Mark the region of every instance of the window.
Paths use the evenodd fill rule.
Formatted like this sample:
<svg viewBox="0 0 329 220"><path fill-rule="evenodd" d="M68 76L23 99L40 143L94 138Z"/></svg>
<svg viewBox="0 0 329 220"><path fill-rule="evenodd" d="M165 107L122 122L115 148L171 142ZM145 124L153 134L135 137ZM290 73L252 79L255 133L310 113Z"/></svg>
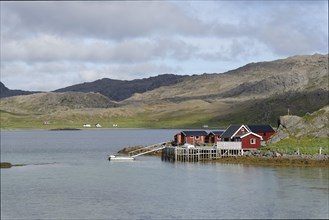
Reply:
<svg viewBox="0 0 329 220"><path fill-rule="evenodd" d="M256 144L256 139L255 138L251 138L250 140L250 144Z"/></svg>
<svg viewBox="0 0 329 220"><path fill-rule="evenodd" d="M200 139L200 136L195 136L195 139L198 140Z"/></svg>

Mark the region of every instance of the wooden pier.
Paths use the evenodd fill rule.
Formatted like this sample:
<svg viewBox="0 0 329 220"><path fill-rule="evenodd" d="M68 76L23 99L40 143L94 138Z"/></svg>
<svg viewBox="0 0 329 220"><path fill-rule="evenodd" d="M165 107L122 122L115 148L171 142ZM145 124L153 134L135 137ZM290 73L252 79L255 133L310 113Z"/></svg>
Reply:
<svg viewBox="0 0 329 220"><path fill-rule="evenodd" d="M195 162L204 161L215 160L224 157L240 156L244 154L242 149L219 149L207 147L186 148L180 147L166 147L162 149L162 160L167 161L176 162L174 161L189 162Z"/></svg>

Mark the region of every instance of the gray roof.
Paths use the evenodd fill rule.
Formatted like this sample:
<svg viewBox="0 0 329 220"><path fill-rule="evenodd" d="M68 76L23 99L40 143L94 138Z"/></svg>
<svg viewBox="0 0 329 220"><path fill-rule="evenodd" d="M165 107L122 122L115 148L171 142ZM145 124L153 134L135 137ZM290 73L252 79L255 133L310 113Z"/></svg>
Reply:
<svg viewBox="0 0 329 220"><path fill-rule="evenodd" d="M183 134L186 136L206 136L209 134L205 131L182 131L182 135Z"/></svg>
<svg viewBox="0 0 329 220"><path fill-rule="evenodd" d="M222 135L224 132L224 130L220 130L216 131L211 131L209 134L211 133L215 135Z"/></svg>
<svg viewBox="0 0 329 220"><path fill-rule="evenodd" d="M242 126L240 125L230 125L221 136L223 138L231 138L231 136Z"/></svg>
<svg viewBox="0 0 329 220"><path fill-rule="evenodd" d="M253 132L255 133L260 132L274 132L273 128L269 125L247 125L248 129L249 129Z"/></svg>

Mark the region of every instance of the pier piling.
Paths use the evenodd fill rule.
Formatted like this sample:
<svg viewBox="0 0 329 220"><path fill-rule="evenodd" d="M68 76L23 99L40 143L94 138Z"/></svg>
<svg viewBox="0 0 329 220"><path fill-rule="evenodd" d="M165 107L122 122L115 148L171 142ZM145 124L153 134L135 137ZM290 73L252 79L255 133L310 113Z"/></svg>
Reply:
<svg viewBox="0 0 329 220"><path fill-rule="evenodd" d="M189 162L195 162L204 161L215 160L224 157L239 156L243 154L243 150L241 149L233 149L235 150L230 149L224 150L226 149L220 149L205 147L188 148L178 147L165 147L162 151L161 158L165 161L176 162L174 161Z"/></svg>

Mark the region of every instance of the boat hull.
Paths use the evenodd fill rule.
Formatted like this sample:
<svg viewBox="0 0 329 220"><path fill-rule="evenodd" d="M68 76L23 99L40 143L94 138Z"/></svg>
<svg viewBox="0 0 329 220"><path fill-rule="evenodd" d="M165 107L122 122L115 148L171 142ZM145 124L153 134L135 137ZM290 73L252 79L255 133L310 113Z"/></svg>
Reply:
<svg viewBox="0 0 329 220"><path fill-rule="evenodd" d="M134 157L126 156L110 155L108 159L111 161L131 161L135 159Z"/></svg>

